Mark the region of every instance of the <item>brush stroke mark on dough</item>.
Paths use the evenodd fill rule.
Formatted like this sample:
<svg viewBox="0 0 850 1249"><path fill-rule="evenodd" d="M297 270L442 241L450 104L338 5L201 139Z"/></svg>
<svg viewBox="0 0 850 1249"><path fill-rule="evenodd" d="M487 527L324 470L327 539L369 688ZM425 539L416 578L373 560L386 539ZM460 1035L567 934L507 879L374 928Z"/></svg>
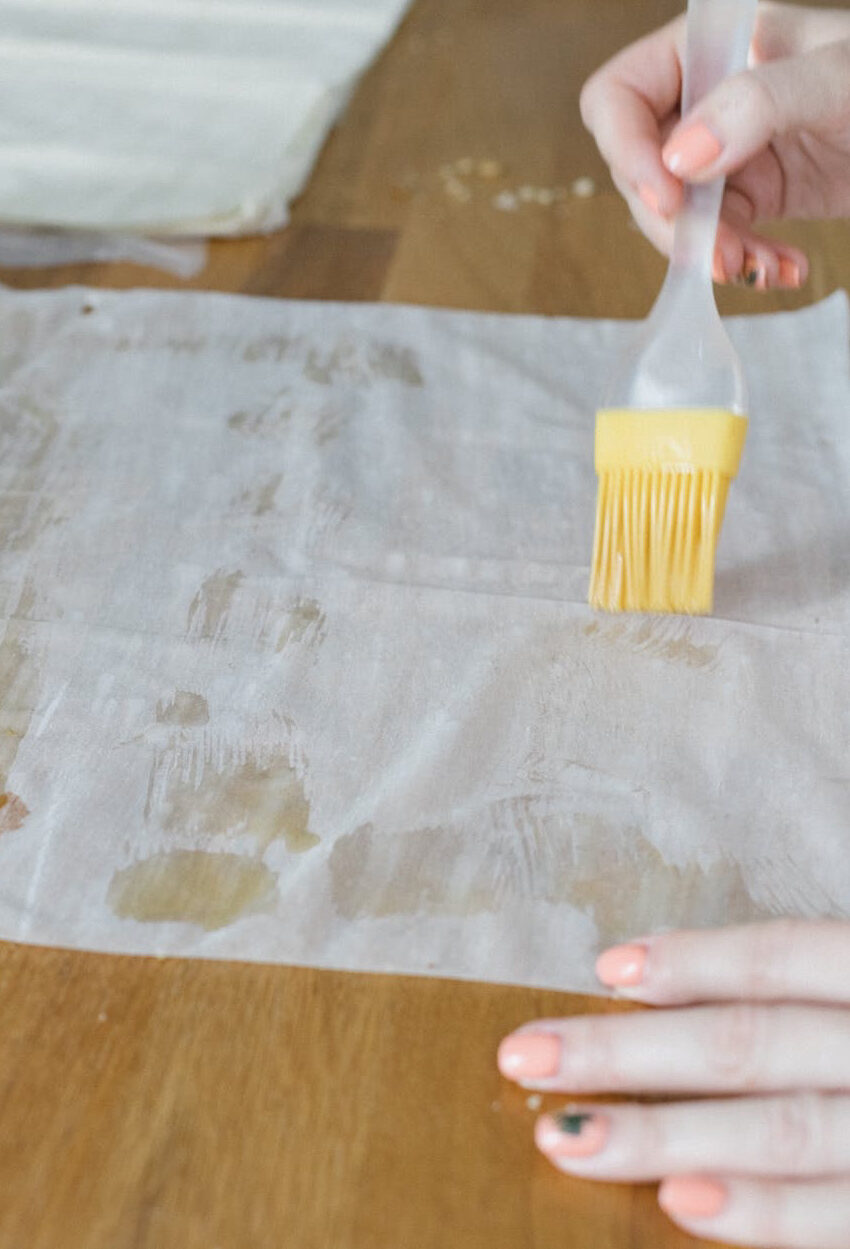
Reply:
<svg viewBox="0 0 850 1249"><path fill-rule="evenodd" d="M15 794L11 792L0 793L0 834L17 830L22 826L30 812L24 802Z"/></svg>
<svg viewBox="0 0 850 1249"><path fill-rule="evenodd" d="M245 491L238 500L239 511L248 511L253 517L262 517L274 511L277 492L281 484L283 477L282 473L277 473Z"/></svg>
<svg viewBox="0 0 850 1249"><path fill-rule="evenodd" d="M223 634L234 596L244 578L244 574L240 571L229 572L221 568L206 578L195 595L189 609L187 621L187 633L194 638L202 640L218 640Z"/></svg>
<svg viewBox="0 0 850 1249"><path fill-rule="evenodd" d="M158 702L156 710L157 723L185 727L203 726L209 722L209 710L206 698L194 692L183 690L176 690L170 700L163 699Z"/></svg>
<svg viewBox="0 0 850 1249"><path fill-rule="evenodd" d="M776 918L776 912L756 903L750 893L739 863L721 857L705 869L694 863L681 867L668 863L652 843L637 829L630 831L628 841L612 835L604 821L587 818L582 829L584 848L579 850L580 866L567 878L561 878L558 898L584 910L594 918L601 946L616 944L641 932L650 932L662 925L676 927L688 922L716 926ZM596 853L601 842L601 853Z"/></svg>
<svg viewBox="0 0 850 1249"><path fill-rule="evenodd" d="M569 822L537 814L532 796L494 804L474 821L383 835L367 824L338 839L330 855L332 895L338 915L347 920L408 915L470 916L536 902L566 904L585 910L595 920L601 942L608 943L696 914L705 922L728 923L767 917L775 913L753 903L737 863L720 861L705 870L694 864L682 869L667 863L639 828L620 825L590 814L576 814Z"/></svg>
<svg viewBox="0 0 850 1249"><path fill-rule="evenodd" d="M280 433L289 423L294 411L293 402L285 391L271 403L256 410L240 410L232 414L228 419L228 427L235 432L248 436L269 437Z"/></svg>
<svg viewBox="0 0 850 1249"><path fill-rule="evenodd" d="M240 409L230 414L227 420L228 429L243 437L279 442L295 435L296 431L305 428L311 430L316 443L321 446L337 437L342 427L342 418L337 405L332 405L325 397L311 399L303 393L295 395L284 387L272 399L251 408Z"/></svg>
<svg viewBox="0 0 850 1249"><path fill-rule="evenodd" d="M144 336L139 333L133 336L125 334L115 339L112 346L113 352L120 353L132 351L162 351L177 355L198 356L208 347L207 337L196 335L182 335L170 334L159 339L155 333Z"/></svg>
<svg viewBox="0 0 850 1249"><path fill-rule="evenodd" d="M245 757L217 768L200 765L186 774L175 767L173 755L154 764L148 791L146 819L157 821L166 833L181 837L201 837L205 840L244 835L254 839L257 856L262 856L275 841L282 841L290 853L301 854L319 845L319 837L310 830L310 807L301 778L288 757L274 757L259 760L249 752Z"/></svg>
<svg viewBox="0 0 850 1249"><path fill-rule="evenodd" d="M40 466L56 436L59 426L55 416L28 398L9 396L0 401L0 462L16 471L16 487L22 490L32 486L29 476L32 471Z"/></svg>
<svg viewBox="0 0 850 1249"><path fill-rule="evenodd" d="M277 639L276 651L280 652L291 643L303 643L309 646L319 646L324 639L326 620L320 605L313 598L299 598L290 609Z"/></svg>
<svg viewBox="0 0 850 1249"><path fill-rule="evenodd" d="M117 871L110 882L106 900L116 916L141 922L185 922L209 931L218 930L249 914L273 911L277 897L277 875L258 859L232 854L193 850L180 850L161 853Z"/></svg>
<svg viewBox="0 0 850 1249"><path fill-rule="evenodd" d="M676 624L672 626L668 621L644 620L637 627L631 622L620 620L604 627L594 620L582 628L584 635L595 639L601 643L695 669L713 667L717 661L719 649L717 645L695 643L692 639L692 629L687 625Z"/></svg>
<svg viewBox="0 0 850 1249"><path fill-rule="evenodd" d="M39 670L25 642L25 624L10 620L0 646L0 792L6 792L8 777L17 756L20 743L29 729L39 695Z"/></svg>
<svg viewBox="0 0 850 1249"><path fill-rule="evenodd" d="M11 614L12 618L16 620L29 620L34 611L37 598L35 583L27 577L23 582L17 603Z"/></svg>
<svg viewBox="0 0 850 1249"><path fill-rule="evenodd" d="M264 361L282 362L289 353L295 340L289 337L281 335L267 335L252 340L243 347L242 354L242 359L249 363Z"/></svg>
<svg viewBox="0 0 850 1249"><path fill-rule="evenodd" d="M51 499L26 491L0 493L0 550L7 553L29 551L34 547L38 538L50 525L60 523L54 512L54 504Z"/></svg>
<svg viewBox="0 0 850 1249"><path fill-rule="evenodd" d="M324 387L342 383L368 385L379 379L397 381L409 387L423 387L424 380L415 355L410 348L387 342L374 342L364 347L359 341L342 339L328 350L317 347L309 348L302 372L306 379Z"/></svg>
<svg viewBox="0 0 850 1249"><path fill-rule="evenodd" d="M326 446L338 437L343 427L343 420L340 413L331 408L317 414L314 430L314 436L316 444L319 448Z"/></svg>

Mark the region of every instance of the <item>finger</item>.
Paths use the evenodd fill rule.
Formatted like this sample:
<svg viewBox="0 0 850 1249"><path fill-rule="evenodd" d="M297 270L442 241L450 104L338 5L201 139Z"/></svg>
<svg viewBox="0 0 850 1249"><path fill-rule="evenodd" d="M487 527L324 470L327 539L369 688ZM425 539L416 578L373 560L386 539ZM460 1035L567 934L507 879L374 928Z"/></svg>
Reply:
<svg viewBox="0 0 850 1249"><path fill-rule="evenodd" d="M702 182L736 171L761 152L775 136L797 129L817 130L835 121L850 104L850 41L827 45L804 55L770 62L727 79L705 96L677 126L663 148L663 164L679 178Z"/></svg>
<svg viewBox="0 0 850 1249"><path fill-rule="evenodd" d="M772 240L773 245L779 258L780 266L780 286L789 289L797 289L805 284L809 275L809 262L805 252L798 248Z"/></svg>
<svg viewBox="0 0 850 1249"><path fill-rule="evenodd" d="M784 1000L793 999L850 1004L850 923L834 922L816 923L784 920L715 930L670 932L606 951L597 962L597 973L605 984L636 1000L661 1005L728 999Z"/></svg>
<svg viewBox="0 0 850 1249"><path fill-rule="evenodd" d="M736 187L728 187L724 195L723 216L719 222L713 267L713 279L718 282L739 282L759 290L780 288L795 289L803 284L808 274L808 264L805 253L757 234L748 225L754 215L752 201ZM674 224L646 202L639 192L615 169L611 179L625 199L635 221L644 236L663 254L669 256L672 249Z"/></svg>
<svg viewBox="0 0 850 1249"><path fill-rule="evenodd" d="M752 45L754 60L759 63L798 55L847 37L848 33L847 13L840 9L811 9L783 3L774 3L763 0L758 7L756 24Z"/></svg>
<svg viewBox="0 0 850 1249"><path fill-rule="evenodd" d="M793 275L787 266L783 275L779 253L773 241L727 220L719 234L727 250L732 250L727 243L728 232L734 235L734 253L741 258L737 265L723 263L727 280L738 282L759 292L777 288L786 284L791 285Z"/></svg>
<svg viewBox="0 0 850 1249"><path fill-rule="evenodd" d="M718 226L716 249L720 254L724 280L742 282L758 290L764 290L781 285L780 261L776 250L770 241L754 233L750 227L755 215L754 205L749 197L737 187L731 185L725 189L721 208L722 216Z"/></svg>
<svg viewBox="0 0 850 1249"><path fill-rule="evenodd" d="M664 255L669 256L672 248L674 223L651 208L636 189L628 183L624 176L618 170L612 170L611 175L614 184L625 200L639 229L653 246Z"/></svg>
<svg viewBox="0 0 850 1249"><path fill-rule="evenodd" d="M541 1116L535 1127L535 1143L560 1170L582 1177L621 1182L646 1182L679 1173L706 1171L757 1177L803 1178L850 1174L850 1096L797 1093L789 1096L723 1099L650 1105L573 1106L560 1113Z"/></svg>
<svg viewBox="0 0 850 1249"><path fill-rule="evenodd" d="M732 192L736 202L750 224L757 220L771 220L779 218L785 205L785 185L786 173L773 146L768 146L728 178L726 182L726 193Z"/></svg>
<svg viewBox="0 0 850 1249"><path fill-rule="evenodd" d="M501 1073L528 1088L576 1093L625 1092L685 1093L689 1092L724 1093L792 1090L802 1088L832 1090L850 1089L850 1013L826 1007L791 1005L756 1005L744 1002L731 1005L535 1021L523 1027L502 1042L498 1057Z"/></svg>
<svg viewBox="0 0 850 1249"><path fill-rule="evenodd" d="M799 1182L757 1181L719 1176L683 1176L664 1181L659 1191L659 1203L674 1222L695 1236L736 1244L773 1249L848 1249L850 1239L850 1182L837 1180Z"/></svg>
<svg viewBox="0 0 850 1249"><path fill-rule="evenodd" d="M605 107L596 111L593 133L600 151L611 169L616 168L620 174L642 197L646 203L665 216L672 216L679 208L682 196L681 184L664 166L661 155L661 137L658 121L646 101L629 87L619 83L609 82L605 90Z"/></svg>
<svg viewBox="0 0 850 1249"><path fill-rule="evenodd" d="M669 257L673 244L674 222L663 216L657 208L651 207L641 195L616 169L611 174L613 182L624 198L638 227L650 243L662 254ZM713 265L714 280L718 282L733 281L740 277L745 266L746 250L740 233L729 223L721 221L719 225Z"/></svg>
<svg viewBox="0 0 850 1249"><path fill-rule="evenodd" d="M747 228L734 213L729 214L728 210L719 220L715 249L715 280L734 282L740 278L745 267L746 251L742 236Z"/></svg>
<svg viewBox="0 0 850 1249"><path fill-rule="evenodd" d="M684 27L681 18L628 47L599 70L585 84L580 95L580 110L583 122L593 135L602 154L611 169L616 169L629 184L658 206L663 215L674 215L681 201L681 186L665 167L661 158L662 131L660 126L677 107L681 87L680 46Z"/></svg>
<svg viewBox="0 0 850 1249"><path fill-rule="evenodd" d="M718 228L714 275L715 281L747 285L758 290L775 289L798 289L806 282L809 271L807 255L797 248L757 234L731 219L721 219Z"/></svg>

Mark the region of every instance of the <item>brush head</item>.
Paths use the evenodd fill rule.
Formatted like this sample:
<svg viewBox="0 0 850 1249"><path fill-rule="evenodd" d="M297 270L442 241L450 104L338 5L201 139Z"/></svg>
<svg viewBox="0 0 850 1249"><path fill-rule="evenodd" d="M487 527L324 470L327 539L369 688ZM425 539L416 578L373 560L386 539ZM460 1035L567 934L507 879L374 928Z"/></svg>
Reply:
<svg viewBox="0 0 850 1249"><path fill-rule="evenodd" d="M747 419L723 408L638 410L609 409L598 412L596 430L596 469L599 479L596 525L589 598L591 605L604 610L704 614L712 610L715 557L729 486L738 469L746 435Z"/></svg>

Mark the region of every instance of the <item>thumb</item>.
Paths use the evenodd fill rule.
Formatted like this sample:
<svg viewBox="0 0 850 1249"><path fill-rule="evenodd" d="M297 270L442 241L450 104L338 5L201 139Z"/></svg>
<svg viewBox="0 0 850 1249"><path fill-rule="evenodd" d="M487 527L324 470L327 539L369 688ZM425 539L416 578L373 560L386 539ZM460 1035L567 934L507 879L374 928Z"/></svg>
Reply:
<svg viewBox="0 0 850 1249"><path fill-rule="evenodd" d="M822 132L850 121L850 41L840 41L804 54L770 62L726 79L704 97L672 131L661 153L666 168L679 179L701 182L739 170L768 145L774 137L798 129Z"/></svg>

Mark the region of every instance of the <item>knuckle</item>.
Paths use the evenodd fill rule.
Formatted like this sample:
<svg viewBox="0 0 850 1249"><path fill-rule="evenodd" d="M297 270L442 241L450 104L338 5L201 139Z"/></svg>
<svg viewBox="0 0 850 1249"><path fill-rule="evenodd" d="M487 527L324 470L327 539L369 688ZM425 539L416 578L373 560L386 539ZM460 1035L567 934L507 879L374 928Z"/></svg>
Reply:
<svg viewBox="0 0 850 1249"><path fill-rule="evenodd" d="M642 1104L634 1104L629 1109L629 1115L633 1116L630 1135L634 1145L634 1160L636 1167L643 1167L655 1174L675 1166L678 1151L675 1140L671 1137L664 1108Z"/></svg>
<svg viewBox="0 0 850 1249"><path fill-rule="evenodd" d="M758 1087L764 1068L767 1017L763 1009L749 1002L741 1002L717 1008L707 1041L708 1066L724 1087L747 1091Z"/></svg>
<svg viewBox="0 0 850 1249"><path fill-rule="evenodd" d="M649 947L649 977L653 1002L660 1004L674 1003L687 997L687 992L683 992L683 962L680 954L682 934L674 932L661 932L654 936Z"/></svg>
<svg viewBox="0 0 850 1249"><path fill-rule="evenodd" d="M850 101L850 84L847 79L850 74L850 38L833 42L820 50L823 61L823 70L835 88L836 97L835 103L839 109L843 104L845 111Z"/></svg>
<svg viewBox="0 0 850 1249"><path fill-rule="evenodd" d="M744 995L756 998L773 999L785 996L787 991L787 972L789 953L794 949L796 923L786 919L752 927L745 949L742 983L742 991Z"/></svg>
<svg viewBox="0 0 850 1249"><path fill-rule="evenodd" d="M617 1020L612 1018L590 1016L581 1020L579 1026L573 1033L566 1050L563 1067L565 1076L576 1091L595 1091L617 1087L623 1079L614 1033Z"/></svg>
<svg viewBox="0 0 850 1249"><path fill-rule="evenodd" d="M772 1100L766 1105L763 1128L762 1155L770 1171L780 1175L794 1176L816 1174L823 1168L826 1136L826 1099L820 1094L804 1092Z"/></svg>
<svg viewBox="0 0 850 1249"><path fill-rule="evenodd" d="M750 109L756 118L763 119L773 128L778 129L782 126L783 112L781 106L780 93L775 90L770 75L763 72L751 71L748 76L748 93Z"/></svg>
<svg viewBox="0 0 850 1249"><path fill-rule="evenodd" d="M756 69L744 71L720 84L716 89L715 106L724 124L733 133L745 127L748 132L754 128L759 132L778 130L780 123L779 101L770 81L770 74L765 66Z"/></svg>

